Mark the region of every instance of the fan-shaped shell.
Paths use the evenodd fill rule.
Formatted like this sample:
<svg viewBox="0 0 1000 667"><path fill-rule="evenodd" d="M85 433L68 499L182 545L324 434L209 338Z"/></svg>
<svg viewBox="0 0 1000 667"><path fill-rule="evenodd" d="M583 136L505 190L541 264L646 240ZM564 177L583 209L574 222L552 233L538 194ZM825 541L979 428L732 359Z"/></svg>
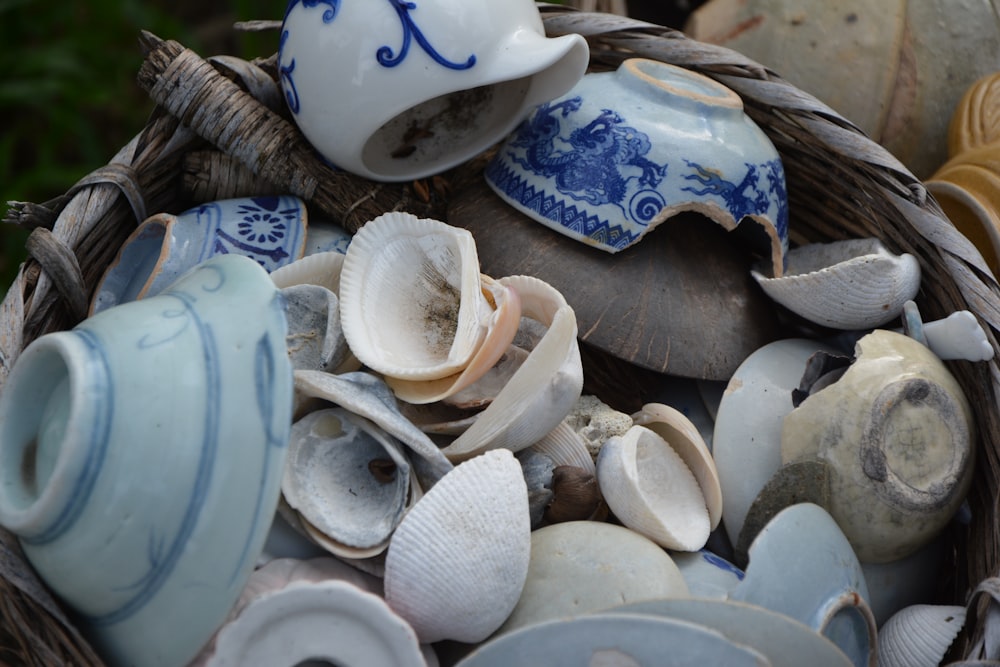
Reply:
<svg viewBox="0 0 1000 667"><path fill-rule="evenodd" d="M916 258L909 254L897 255L889 252L878 239L868 238L808 244L789 251L787 270L781 277L768 278L754 269L752 275L768 296L793 312L819 325L847 330L867 329L882 325L899 316L905 302L914 298L920 286L920 268Z"/></svg>
<svg viewBox="0 0 1000 667"><path fill-rule="evenodd" d="M463 642L477 642L486 638L502 624L516 604L527 576L531 540L527 490L520 465L509 450L498 449L465 461L441 479L407 514L394 533L387 552L384 583L386 600L392 609L411 624L422 642L451 639Z"/></svg>
<svg viewBox="0 0 1000 667"><path fill-rule="evenodd" d="M547 283L531 276L510 276L499 279L500 283L515 290L520 296L523 316L545 324L548 330L494 400L466 431L441 451L452 461L461 461L491 449L502 448L518 451L533 444L560 423L580 396L584 382L574 313L561 294Z"/></svg>
<svg viewBox="0 0 1000 667"><path fill-rule="evenodd" d="M723 500L721 486L714 460L708 447L697 428L683 413L667 405L659 403L646 403L641 410L632 416L635 424L645 426L660 435L680 457L692 472L699 483L709 514L711 529L715 529L721 521Z"/></svg>
<svg viewBox="0 0 1000 667"><path fill-rule="evenodd" d="M292 425L287 462L282 481L282 491L285 501L299 513L308 532L318 531L330 539L320 545L343 544L347 549L346 555L361 553L371 556L387 547L390 536L402 517L409 492L410 466L398 443L374 423L340 408L330 408L309 414Z"/></svg>
<svg viewBox="0 0 1000 667"><path fill-rule="evenodd" d="M390 212L368 222L355 235L345 256L340 285L341 315L344 333L353 352L367 366L387 376L413 380L434 380L458 373L470 362L483 340L493 309L483 294L475 242L470 232L433 219L420 219L410 213Z"/></svg>
<svg viewBox="0 0 1000 667"><path fill-rule="evenodd" d="M623 524L664 547L684 551L695 551L704 546L710 533L709 513L700 486L691 471L666 440L648 427L635 425L623 435L610 438L601 449L597 461L597 476L601 491L610 509Z"/></svg>
<svg viewBox="0 0 1000 667"><path fill-rule="evenodd" d="M470 386L486 373L501 359L517 332L521 314L520 300L515 290L504 286L487 276L481 275L483 293L494 309L486 321L487 330L481 344L467 364L459 372L444 378L433 380L413 380L386 376L386 382L400 399L416 405L440 401Z"/></svg>
<svg viewBox="0 0 1000 667"><path fill-rule="evenodd" d="M963 606L918 604L905 607L889 618L878 632L878 643L879 667L932 667L941 664L947 651L964 624L967 611Z"/></svg>
<svg viewBox="0 0 1000 667"><path fill-rule="evenodd" d="M597 474L593 459L582 436L573 429L565 419L552 430L531 446L532 449L549 457L553 462L555 466L572 466L577 467L591 474Z"/></svg>

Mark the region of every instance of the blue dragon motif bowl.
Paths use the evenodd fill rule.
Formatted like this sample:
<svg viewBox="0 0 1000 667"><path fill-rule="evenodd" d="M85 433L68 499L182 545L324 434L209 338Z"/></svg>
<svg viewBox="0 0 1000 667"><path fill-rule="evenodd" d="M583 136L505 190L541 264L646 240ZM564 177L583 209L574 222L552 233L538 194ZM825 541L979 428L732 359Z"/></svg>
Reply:
<svg viewBox="0 0 1000 667"><path fill-rule="evenodd" d="M615 254L632 245L660 223L683 211L697 211L743 237L753 250L771 262L775 275L781 275L788 242L788 207L784 171L778 152L762 130L745 114L739 95L704 75L648 59L628 59L615 72L589 73L566 95L541 105L509 136L485 170L486 181L502 199L537 221L572 238Z"/></svg>

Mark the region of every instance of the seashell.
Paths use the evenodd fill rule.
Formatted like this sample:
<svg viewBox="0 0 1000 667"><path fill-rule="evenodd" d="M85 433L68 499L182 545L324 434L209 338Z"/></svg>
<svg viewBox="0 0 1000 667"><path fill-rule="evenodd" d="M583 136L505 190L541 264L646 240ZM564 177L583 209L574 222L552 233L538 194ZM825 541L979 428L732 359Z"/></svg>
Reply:
<svg viewBox="0 0 1000 667"><path fill-rule="evenodd" d="M454 467L435 444L400 412L396 399L383 380L370 373L359 371L334 375L318 371L296 371L294 375L295 390L301 397L321 399L337 404L355 414L367 418L409 447L414 452L429 463L434 474L440 477Z"/></svg>
<svg viewBox="0 0 1000 667"><path fill-rule="evenodd" d="M914 298L920 286L920 268L916 258L909 254L897 255L889 252L878 239L868 238L809 244L790 250L787 256L787 270L781 277L769 278L754 269L751 274L769 297L798 315L822 326L848 330L874 328L900 316L905 302Z"/></svg>
<svg viewBox="0 0 1000 667"><path fill-rule="evenodd" d="M526 487L520 465L509 450L497 449L465 461L445 476L409 511L394 533L387 552L384 577L385 598L392 609L410 623L423 643L449 639L467 643L482 641L498 628L513 610L526 580L531 546L531 535Z"/></svg>
<svg viewBox="0 0 1000 667"><path fill-rule="evenodd" d="M710 527L713 531L721 521L723 500L720 481L714 460L705 442L696 426L682 413L667 405L659 403L646 403L640 411L632 415L634 422L652 430L662 437L679 456L693 473L699 484L709 513Z"/></svg>
<svg viewBox="0 0 1000 667"><path fill-rule="evenodd" d="M444 398L443 402L461 408L484 408L496 397L517 370L529 356L531 347L527 348L511 344L497 362L468 387ZM519 332L525 328L525 324L535 321L528 319L522 319Z"/></svg>
<svg viewBox="0 0 1000 667"><path fill-rule="evenodd" d="M337 294L340 287L340 277L344 261L344 255L336 252L325 252L306 256L271 272L270 277L279 289L290 287L294 285L309 284L322 286Z"/></svg>
<svg viewBox="0 0 1000 667"><path fill-rule="evenodd" d="M575 466L560 465L553 468L551 482L552 499L542 516L547 523L557 523L593 519L601 507L601 495L595 473Z"/></svg>
<svg viewBox="0 0 1000 667"><path fill-rule="evenodd" d="M667 441L649 427L635 425L622 436L613 436L603 445L597 460L597 477L601 491L611 511L626 526L664 547L684 551L695 551L704 546L711 531L709 513L704 496L692 472Z"/></svg>
<svg viewBox="0 0 1000 667"><path fill-rule="evenodd" d="M436 380L460 372L472 359L482 342L494 309L483 293L475 242L470 232L432 219L421 219L409 213L391 212L369 221L355 235L345 256L340 285L341 315L345 335L353 352L365 365L386 376L412 380Z"/></svg>
<svg viewBox="0 0 1000 667"><path fill-rule="evenodd" d="M586 443L581 435L565 419L552 430L531 446L532 449L549 457L556 466L572 466L577 467L591 474L597 474L594 462Z"/></svg>
<svg viewBox="0 0 1000 667"><path fill-rule="evenodd" d="M465 409L454 406L442 401L437 403L416 405L402 402L400 406L401 413L423 432L429 435L451 436L455 438L470 427L482 410L477 409Z"/></svg>
<svg viewBox="0 0 1000 667"><path fill-rule="evenodd" d="M293 369L322 370L333 370L340 367L352 356L341 329L339 314L339 301L333 292L323 286L304 284L287 287L280 290L285 301L288 326L286 341L289 356Z"/></svg>
<svg viewBox="0 0 1000 667"><path fill-rule="evenodd" d="M401 519L408 496L410 466L401 449L401 445L373 423L341 408L329 408L311 413L293 424L289 445L288 459L282 481L282 491L285 501L299 513L308 532L318 531L329 538L322 545L335 554L373 556L386 548L391 534Z"/></svg>
<svg viewBox="0 0 1000 667"><path fill-rule="evenodd" d="M966 615L966 607L951 605L916 604L901 609L888 619L878 633L878 643L879 667L932 667L939 665L964 624Z"/></svg>
<svg viewBox="0 0 1000 667"><path fill-rule="evenodd" d="M529 512L532 530L539 527L542 523L544 513L553 499L553 474L554 466L552 460L543 454L538 453L529 448L517 453L516 457L520 463L528 492Z"/></svg>
<svg viewBox="0 0 1000 667"><path fill-rule="evenodd" d="M947 145L949 157L992 143L1000 138L1000 72L993 72L981 77L968 87L953 111L949 124Z"/></svg>
<svg viewBox="0 0 1000 667"><path fill-rule="evenodd" d="M497 396L468 429L441 451L452 461L464 460L491 449L502 448L517 451L533 444L559 424L580 397L583 381L582 363L577 338L577 328L574 312L559 292L543 281L529 276L508 276L497 281L513 289L520 295L523 316L545 324L548 328L545 334Z"/></svg>
<svg viewBox="0 0 1000 667"><path fill-rule="evenodd" d="M399 398L410 403L421 404L440 401L464 389L475 382L495 365L503 356L518 329L521 312L520 300L515 290L506 287L482 274L481 278L484 295L494 308L486 323L485 337L472 357L460 372L444 378L433 380L410 380L387 375L385 380Z"/></svg>

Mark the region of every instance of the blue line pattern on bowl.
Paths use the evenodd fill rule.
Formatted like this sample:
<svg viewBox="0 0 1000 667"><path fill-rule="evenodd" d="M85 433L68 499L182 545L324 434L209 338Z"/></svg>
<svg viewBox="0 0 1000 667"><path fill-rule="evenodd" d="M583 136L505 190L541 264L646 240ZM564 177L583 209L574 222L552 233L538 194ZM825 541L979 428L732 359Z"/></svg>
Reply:
<svg viewBox="0 0 1000 667"><path fill-rule="evenodd" d="M295 259L289 251L295 252L302 244L302 229L296 222L304 214L299 200L289 197L272 196L243 199L233 202L212 202L201 205L180 215L195 214L198 226L206 231L199 262L217 254L235 253L249 256L269 272ZM227 232L223 227L223 204L230 206L236 203L236 212L228 214L241 217L233 233Z"/></svg>

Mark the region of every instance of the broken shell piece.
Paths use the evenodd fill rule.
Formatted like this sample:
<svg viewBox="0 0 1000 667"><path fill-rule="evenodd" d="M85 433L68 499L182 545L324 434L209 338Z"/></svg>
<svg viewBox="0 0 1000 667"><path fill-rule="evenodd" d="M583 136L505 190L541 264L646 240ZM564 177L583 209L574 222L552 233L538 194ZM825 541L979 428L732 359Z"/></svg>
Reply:
<svg viewBox="0 0 1000 667"><path fill-rule="evenodd" d="M704 496L692 472L667 441L650 428L635 425L623 436L612 437L603 446L597 460L597 476L601 491L612 513L626 526L667 548L693 552L705 546L710 532L710 519Z"/></svg>
<svg viewBox="0 0 1000 667"><path fill-rule="evenodd" d="M965 606L918 604L903 608L887 620L878 633L879 667L913 667L917 665L936 665L941 664L949 648L964 624L966 616Z"/></svg>
<svg viewBox="0 0 1000 667"><path fill-rule="evenodd" d="M286 502L302 516L308 533L312 527L329 538L321 547L332 543L345 545L351 555L361 549L368 557L387 547L389 537L401 519L408 496L410 468L399 444L374 423L340 408L330 408L312 413L292 425L287 464L282 481L282 492ZM331 549L336 555L340 550Z"/></svg>
<svg viewBox="0 0 1000 667"><path fill-rule="evenodd" d="M502 448L518 451L532 445L562 421L580 396L583 383L583 370L577 338L577 328L574 312L559 292L543 281L529 276L509 276L499 279L500 283L515 290L520 295L523 316L540 322L548 327L544 335L498 395L467 430L442 450L451 461L461 461L491 449Z"/></svg>
<svg viewBox="0 0 1000 667"><path fill-rule="evenodd" d="M448 405L463 409L482 409L492 402L529 355L530 350L516 345L509 345L506 351L491 368L468 387L444 398L442 402ZM522 329L525 323L534 321L521 318Z"/></svg>
<svg viewBox="0 0 1000 667"><path fill-rule="evenodd" d="M782 277L770 278L755 270L751 274L769 297L798 315L820 325L846 330L865 329L880 326L899 316L906 301L914 298L920 286L920 268L916 258L909 254L897 255L890 253L877 238L868 238L809 244L790 250L787 255L787 269Z"/></svg>
<svg viewBox="0 0 1000 667"><path fill-rule="evenodd" d="M288 329L286 340L289 356L294 369L322 370L331 371L341 366L352 355L341 330L339 314L339 301L333 292L323 286L303 284L280 289L285 300Z"/></svg>
<svg viewBox="0 0 1000 667"><path fill-rule="evenodd" d="M305 284L318 285L326 288L336 294L339 292L340 278L345 256L336 252L325 252L304 257L277 269L270 274L272 280L279 289Z"/></svg>
<svg viewBox="0 0 1000 667"><path fill-rule="evenodd" d="M475 242L470 232L433 219L420 219L410 213L390 212L368 222L357 232L348 249L341 274L341 317L345 335L354 354L370 368L387 376L413 380L435 380L460 372L472 359L482 342L494 309L483 293Z"/></svg>
<svg viewBox="0 0 1000 667"><path fill-rule="evenodd" d="M683 413L667 405L659 403L646 403L640 411L632 415L635 424L645 426L660 435L680 457L692 472L699 483L709 514L710 528L714 530L721 521L723 500L720 481L714 460L708 447L697 428Z"/></svg>
<svg viewBox="0 0 1000 667"><path fill-rule="evenodd" d="M586 443L581 435L575 431L565 418L552 430L531 446L532 449L549 457L556 466L575 466L591 474L596 474L594 462Z"/></svg>
<svg viewBox="0 0 1000 667"><path fill-rule="evenodd" d="M482 274L481 279L484 294L494 307L493 313L487 319L485 337L468 363L457 374L434 380L410 380L386 375L386 381L400 400L415 404L422 404L440 401L470 386L491 369L503 356L517 332L521 313L520 300L515 290L506 287Z"/></svg>
<svg viewBox="0 0 1000 667"><path fill-rule="evenodd" d="M370 373L359 371L335 375L318 371L296 371L294 375L295 390L300 403L305 399L313 398L331 402L372 421L406 445L414 452L429 463L435 475L440 476L451 470L453 466L433 441L401 413L396 398L383 380Z"/></svg>
<svg viewBox="0 0 1000 667"><path fill-rule="evenodd" d="M392 609L410 623L423 643L447 639L470 643L484 640L503 623L516 604L527 576L531 539L527 492L520 465L510 451L499 448L464 462L442 478L407 514L394 533L387 552L384 583L386 600Z"/></svg>

